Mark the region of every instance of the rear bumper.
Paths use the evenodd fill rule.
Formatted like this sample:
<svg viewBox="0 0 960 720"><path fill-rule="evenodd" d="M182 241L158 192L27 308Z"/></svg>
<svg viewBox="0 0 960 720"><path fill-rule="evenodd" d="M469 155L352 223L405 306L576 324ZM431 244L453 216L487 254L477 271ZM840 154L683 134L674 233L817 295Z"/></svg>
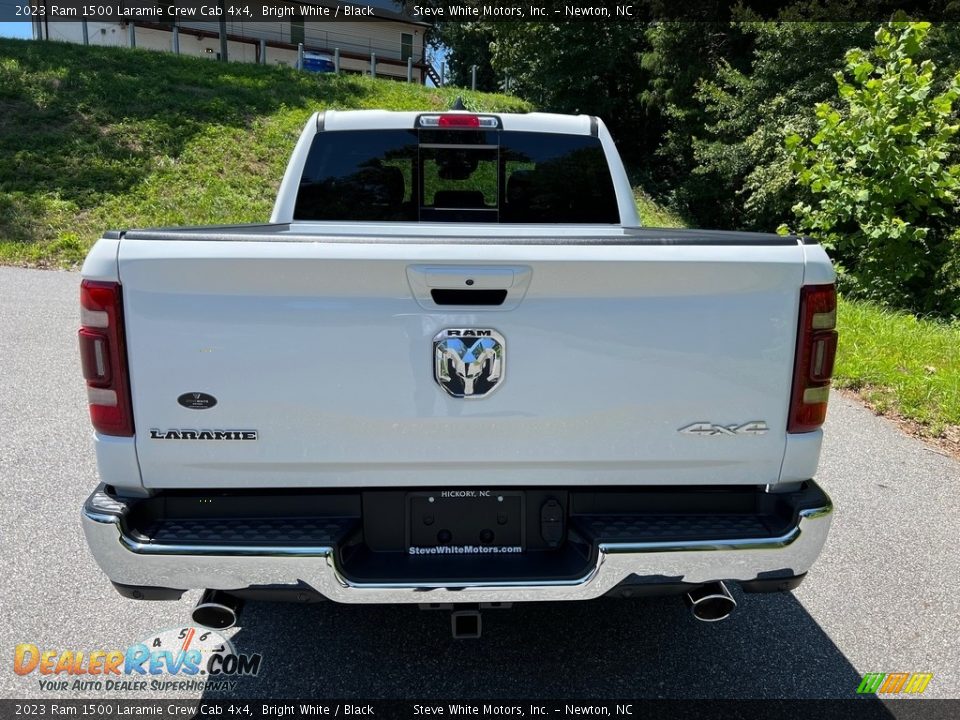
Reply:
<svg viewBox="0 0 960 720"><path fill-rule="evenodd" d="M650 516L584 516L590 521L581 527L618 527L591 537L588 528L579 537L575 531L579 518L571 513L570 544L577 536L583 547L582 562L573 573L533 576L516 575L492 578L441 576L378 578L351 571L346 548L361 541L336 532L318 541L272 543L249 535L227 542L208 543L171 538L169 533L149 537L138 531L130 520L132 504L109 494L102 486L89 497L81 513L84 532L95 559L111 581L118 585L149 588L242 590L250 588L308 587L326 598L343 603L489 603L536 601L585 600L600 597L625 584L697 584L720 580L762 584L802 576L811 567L825 543L832 517L832 505L826 494L810 480L796 495L763 496L789 508L790 517L767 533L747 532L741 538L731 531L738 523L723 522L724 514L696 513L698 531L669 539L657 537L648 529L666 517L675 527L677 515L659 514L655 523L649 523Z"/></svg>

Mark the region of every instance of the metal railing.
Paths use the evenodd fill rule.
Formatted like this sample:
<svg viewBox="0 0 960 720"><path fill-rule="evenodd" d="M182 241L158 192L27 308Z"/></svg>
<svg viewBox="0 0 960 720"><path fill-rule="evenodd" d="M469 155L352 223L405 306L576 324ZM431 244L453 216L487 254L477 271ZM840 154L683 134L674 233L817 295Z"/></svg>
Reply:
<svg viewBox="0 0 960 720"><path fill-rule="evenodd" d="M271 49L296 53L296 68L302 70L304 66L304 54L310 52L332 55L336 72L360 72L374 76L384 76L392 78L405 77L407 82L425 82L428 77L438 86L443 85L443 69L439 74L427 58L426 47L420 48L419 57L405 50L402 41L391 47L375 43L372 38L363 38L345 33L327 30L318 31L316 25L307 25L302 39L299 33L284 33L281 22L276 23L278 30L263 30L264 23L257 23L256 35L246 33L243 22L222 22L215 31L209 24L184 22L170 23L135 22L129 21L120 24L126 27L126 43L128 47L137 48L137 29L170 32L169 51L181 55L182 35L220 40L220 52L216 54L219 60L229 61L229 44L238 43L254 46L257 64L266 64ZM343 59L369 63L367 72L359 70L356 63L352 69L342 68ZM82 21L82 44L92 45L87 21ZM386 72L384 66L393 67L398 72Z"/></svg>

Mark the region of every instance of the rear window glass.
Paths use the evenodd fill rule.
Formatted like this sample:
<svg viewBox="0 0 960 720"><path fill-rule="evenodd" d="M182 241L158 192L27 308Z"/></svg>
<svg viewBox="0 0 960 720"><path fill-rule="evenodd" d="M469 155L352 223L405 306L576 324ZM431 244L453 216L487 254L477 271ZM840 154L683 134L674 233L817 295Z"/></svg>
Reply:
<svg viewBox="0 0 960 720"><path fill-rule="evenodd" d="M314 139L299 186L294 215L296 220L361 221L421 221L522 223L619 223L619 215L612 181L598 137L505 131L407 130L322 131Z"/></svg>

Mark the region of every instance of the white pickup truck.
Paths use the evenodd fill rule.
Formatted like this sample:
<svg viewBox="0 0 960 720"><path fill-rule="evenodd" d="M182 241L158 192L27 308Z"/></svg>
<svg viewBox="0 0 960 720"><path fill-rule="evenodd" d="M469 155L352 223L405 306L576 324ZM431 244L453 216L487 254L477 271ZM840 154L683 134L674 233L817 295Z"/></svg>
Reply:
<svg viewBox="0 0 960 720"><path fill-rule="evenodd" d="M700 620L722 620L736 604L725 583L736 582L748 593L796 588L822 549L831 519L831 501L815 482L836 342L834 272L823 248L800 237L641 227L627 175L604 123L584 115L331 111L311 116L293 152L269 224L109 232L94 245L82 269L80 345L101 483L82 508L83 528L96 561L123 596L175 600L189 589L205 589L194 621L220 629L235 623L244 598L452 606L455 636L479 635L479 609L524 601L582 600L601 596L684 595Z"/></svg>

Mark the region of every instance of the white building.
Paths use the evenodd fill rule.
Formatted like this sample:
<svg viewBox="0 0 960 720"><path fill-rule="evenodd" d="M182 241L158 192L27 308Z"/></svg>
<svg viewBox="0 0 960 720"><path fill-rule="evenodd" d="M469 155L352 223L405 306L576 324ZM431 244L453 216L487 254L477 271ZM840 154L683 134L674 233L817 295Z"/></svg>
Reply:
<svg viewBox="0 0 960 720"><path fill-rule="evenodd" d="M378 76L406 81L409 57L412 61L412 80L422 84L432 69L427 66L424 36L430 25L385 7L372 6L374 19L324 21L291 19L242 21L228 18L225 23L228 61L261 63L261 50L265 51L265 63L292 66L297 66L298 46L301 42L306 52L318 52L333 56L338 52L341 72L370 75L372 55ZM103 46L126 46L165 51L177 50L181 54L220 60L222 48L217 21L178 20L174 22L139 15L116 21L60 22L47 18L33 20L35 38L80 43ZM301 2L286 1L275 3L279 7L297 5L315 7L363 7L349 3L312 0ZM178 0L164 0L159 6L166 7Z"/></svg>

